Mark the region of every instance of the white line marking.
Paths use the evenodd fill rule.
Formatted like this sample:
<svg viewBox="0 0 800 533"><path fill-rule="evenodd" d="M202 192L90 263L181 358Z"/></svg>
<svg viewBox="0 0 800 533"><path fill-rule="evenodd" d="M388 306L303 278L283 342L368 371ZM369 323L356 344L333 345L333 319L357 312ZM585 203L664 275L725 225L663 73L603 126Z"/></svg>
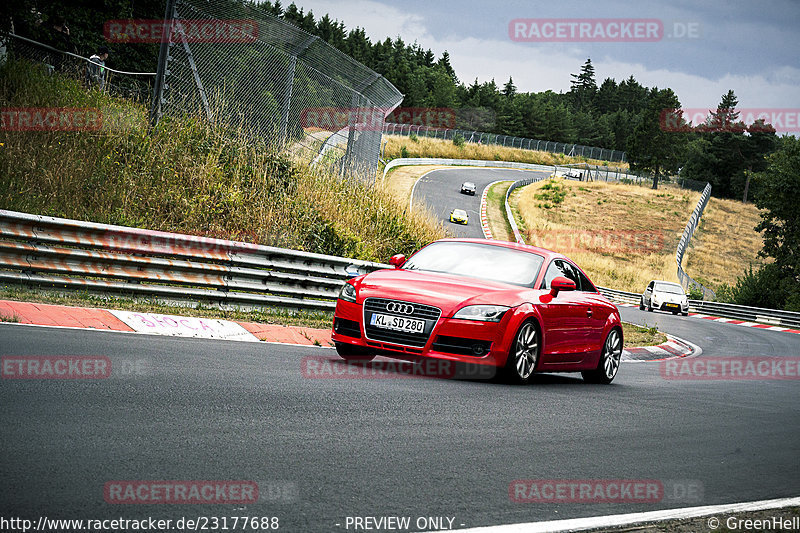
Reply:
<svg viewBox="0 0 800 533"><path fill-rule="evenodd" d="M665 521L687 519L714 515L792 507L800 505L800 497L748 502L674 509L646 512L601 516L573 519L511 524L457 530L461 533L534 533L580 531Z"/></svg>

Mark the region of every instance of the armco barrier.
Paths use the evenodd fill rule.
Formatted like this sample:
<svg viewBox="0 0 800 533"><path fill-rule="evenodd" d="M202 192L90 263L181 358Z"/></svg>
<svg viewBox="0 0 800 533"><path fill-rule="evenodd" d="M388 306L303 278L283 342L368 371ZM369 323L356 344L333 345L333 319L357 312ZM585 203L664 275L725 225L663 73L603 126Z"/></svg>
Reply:
<svg viewBox="0 0 800 533"><path fill-rule="evenodd" d="M137 295L192 302L202 302L235 307L276 307L315 310L331 310L343 281L353 275L387 267L382 264L225 240L93 223L0 210L0 282L46 287L73 288L95 293Z"/></svg>
<svg viewBox="0 0 800 533"><path fill-rule="evenodd" d="M753 322L757 322L793 328L800 328L800 312L793 312L762 308L744 306L733 304L699 300L689 300L689 312ZM639 305L641 294L598 287L599 291L610 299L620 303Z"/></svg>
<svg viewBox="0 0 800 533"><path fill-rule="evenodd" d="M86 222L0 210L0 282L11 284L76 289L99 294L138 295L183 302L205 302L233 307L275 307L314 310L332 310L342 282L351 276L391 266L377 263L218 239ZM800 327L800 313L694 300L690 300L690 311L730 318L796 328ZM640 294L599 287L599 292L620 303L638 304Z"/></svg>
<svg viewBox="0 0 800 533"><path fill-rule="evenodd" d="M512 192L517 188L528 185L541 180L543 177L535 177L516 181L509 186L506 193L504 205L507 219L513 233L516 243L525 244L520 233L514 217L510 207L509 199Z"/></svg>
<svg viewBox="0 0 800 533"><path fill-rule="evenodd" d="M385 177L388 172L394 168L401 166L416 165L435 165L458 166L484 167L507 168L511 168L525 170L533 170L547 172L553 172L555 167L542 165L512 162L481 160L457 159L433 158L397 158L390 161L384 168L383 176Z"/></svg>
<svg viewBox="0 0 800 533"><path fill-rule="evenodd" d="M713 299L715 295L714 291L705 287L686 274L682 266L683 257L690 241L699 223L705 208L710 198L711 184L707 183L705 188L686 226L676 249L677 274L680 281L685 290L691 287L701 290L703 294L703 299Z"/></svg>

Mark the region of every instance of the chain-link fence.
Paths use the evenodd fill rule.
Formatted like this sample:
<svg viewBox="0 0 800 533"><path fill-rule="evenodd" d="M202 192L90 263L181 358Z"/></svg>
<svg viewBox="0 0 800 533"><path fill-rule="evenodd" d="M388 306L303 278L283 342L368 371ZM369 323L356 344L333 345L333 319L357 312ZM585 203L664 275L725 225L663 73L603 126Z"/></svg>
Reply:
<svg viewBox="0 0 800 533"><path fill-rule="evenodd" d="M70 52L61 50L26 37L14 34L1 34L0 39L5 47L5 52L9 58L20 59L42 64L49 73L63 75L73 78L82 82L86 85L113 95L131 99L141 102L149 102L151 98L154 78L156 73L150 72L141 73L116 70L105 66L96 70L98 77L87 77L87 66L91 64L90 59Z"/></svg>
<svg viewBox="0 0 800 533"><path fill-rule="evenodd" d="M318 38L251 5L211 0L169 0L166 13L166 37L162 43L151 120L156 121L163 115L181 115L198 113L210 119L233 126L274 146L286 149L309 161L318 155L324 144L332 148L316 163L334 166L344 175L355 175L370 181L375 180L384 117L402 101L402 94L386 79ZM206 29L197 33L197 25Z"/></svg>
<svg viewBox="0 0 800 533"><path fill-rule="evenodd" d="M500 145L505 147L565 154L569 156L585 157L591 159L614 162L626 162L626 152L596 147L592 147L574 144L517 137L499 134L476 131L430 127L423 125L386 123L383 133L393 135L414 135L451 140L459 136L466 142L484 144Z"/></svg>

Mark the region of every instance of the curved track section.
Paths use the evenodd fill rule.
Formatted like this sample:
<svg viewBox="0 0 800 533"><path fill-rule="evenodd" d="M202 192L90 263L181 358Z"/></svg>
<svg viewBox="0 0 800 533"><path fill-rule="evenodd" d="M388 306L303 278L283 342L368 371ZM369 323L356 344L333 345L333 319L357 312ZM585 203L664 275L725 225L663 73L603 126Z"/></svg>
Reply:
<svg viewBox="0 0 800 533"><path fill-rule="evenodd" d="M476 381L347 374L345 378L309 372L308 356L321 364L342 365L330 349L139 335L0 324L0 356L104 355L124 371L102 380L0 380L1 516L77 518L152 517L175 520L183 516L278 516L282 531L346 531L347 517L409 517L415 532L417 517L448 517L457 528L595 516L795 496L800 494L800 481L793 466L800 451L800 388L797 381L693 381L665 379L660 371L665 363L625 364L612 386L588 385L573 375L539 375L532 386L521 387ZM698 344L705 351L701 357L792 356L800 355L800 336L621 307L623 320L652 325ZM112 480L255 480L262 489L262 501L249 505L111 505L104 500L103 485ZM659 501L648 503L518 503L508 494L514 480L611 480L659 480L666 490ZM512 180L519 172L457 169L434 173L416 187L415 199L447 211L466 177L477 184L493 182L507 172Z"/></svg>
<svg viewBox="0 0 800 533"><path fill-rule="evenodd" d="M592 386L571 375L541 375L528 387L443 379L375 378L320 379L309 376L304 357L338 360L333 351L313 348L32 327L0 323L0 351L4 355L108 355L113 363L136 362L140 372L99 380L4 380L0 383L3 516L179 518L190 514L210 515L239 514L280 516L284 531L333 531L344 528L346 516L450 516L456 528L621 513L792 496L800 493L800 482L793 468L799 446L798 382L693 382L663 380L657 364L625 364L613 386ZM103 484L113 480L208 480L255 480L262 486L292 486L291 499L260 502L242 509L223 505L108 505L103 498ZM511 502L508 486L518 479L657 479L672 487L672 480L687 480L703 490L696 501L665 499L657 503L530 504ZM798 335L707 323L703 350L733 357L763 353L798 352Z"/></svg>
<svg viewBox="0 0 800 533"><path fill-rule="evenodd" d="M412 205L419 203L425 204L445 225L455 237L483 238L480 216L480 203L483 190L494 181L503 180L516 181L527 175L550 175L546 172L536 171L524 171L511 169L477 168L458 167L450 169L438 169L425 174L416 183L412 193ZM449 222L449 213L456 208L464 209L469 214L469 224L465 226ZM476 194L473 196L460 193L461 184L467 180L476 184Z"/></svg>

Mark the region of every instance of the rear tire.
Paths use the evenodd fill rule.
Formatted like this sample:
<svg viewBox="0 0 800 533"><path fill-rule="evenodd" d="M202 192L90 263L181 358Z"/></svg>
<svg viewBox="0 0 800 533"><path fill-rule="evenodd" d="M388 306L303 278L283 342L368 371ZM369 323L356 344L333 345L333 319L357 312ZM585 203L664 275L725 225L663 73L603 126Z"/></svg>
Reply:
<svg viewBox="0 0 800 533"><path fill-rule="evenodd" d="M529 319L521 325L511 345L506 363L502 373L507 382L518 384L526 384L530 382L540 358L541 347L539 327L535 320Z"/></svg>
<svg viewBox="0 0 800 533"><path fill-rule="evenodd" d="M335 347L338 355L346 361L361 361L366 362L370 361L376 357L376 354L370 352L365 348L345 343L335 342Z"/></svg>
<svg viewBox="0 0 800 533"><path fill-rule="evenodd" d="M582 372L583 379L588 383L603 384L610 384L617 374L620 364L621 359L623 342L622 335L619 329L613 328L609 333L603 346L602 353L596 369Z"/></svg>

